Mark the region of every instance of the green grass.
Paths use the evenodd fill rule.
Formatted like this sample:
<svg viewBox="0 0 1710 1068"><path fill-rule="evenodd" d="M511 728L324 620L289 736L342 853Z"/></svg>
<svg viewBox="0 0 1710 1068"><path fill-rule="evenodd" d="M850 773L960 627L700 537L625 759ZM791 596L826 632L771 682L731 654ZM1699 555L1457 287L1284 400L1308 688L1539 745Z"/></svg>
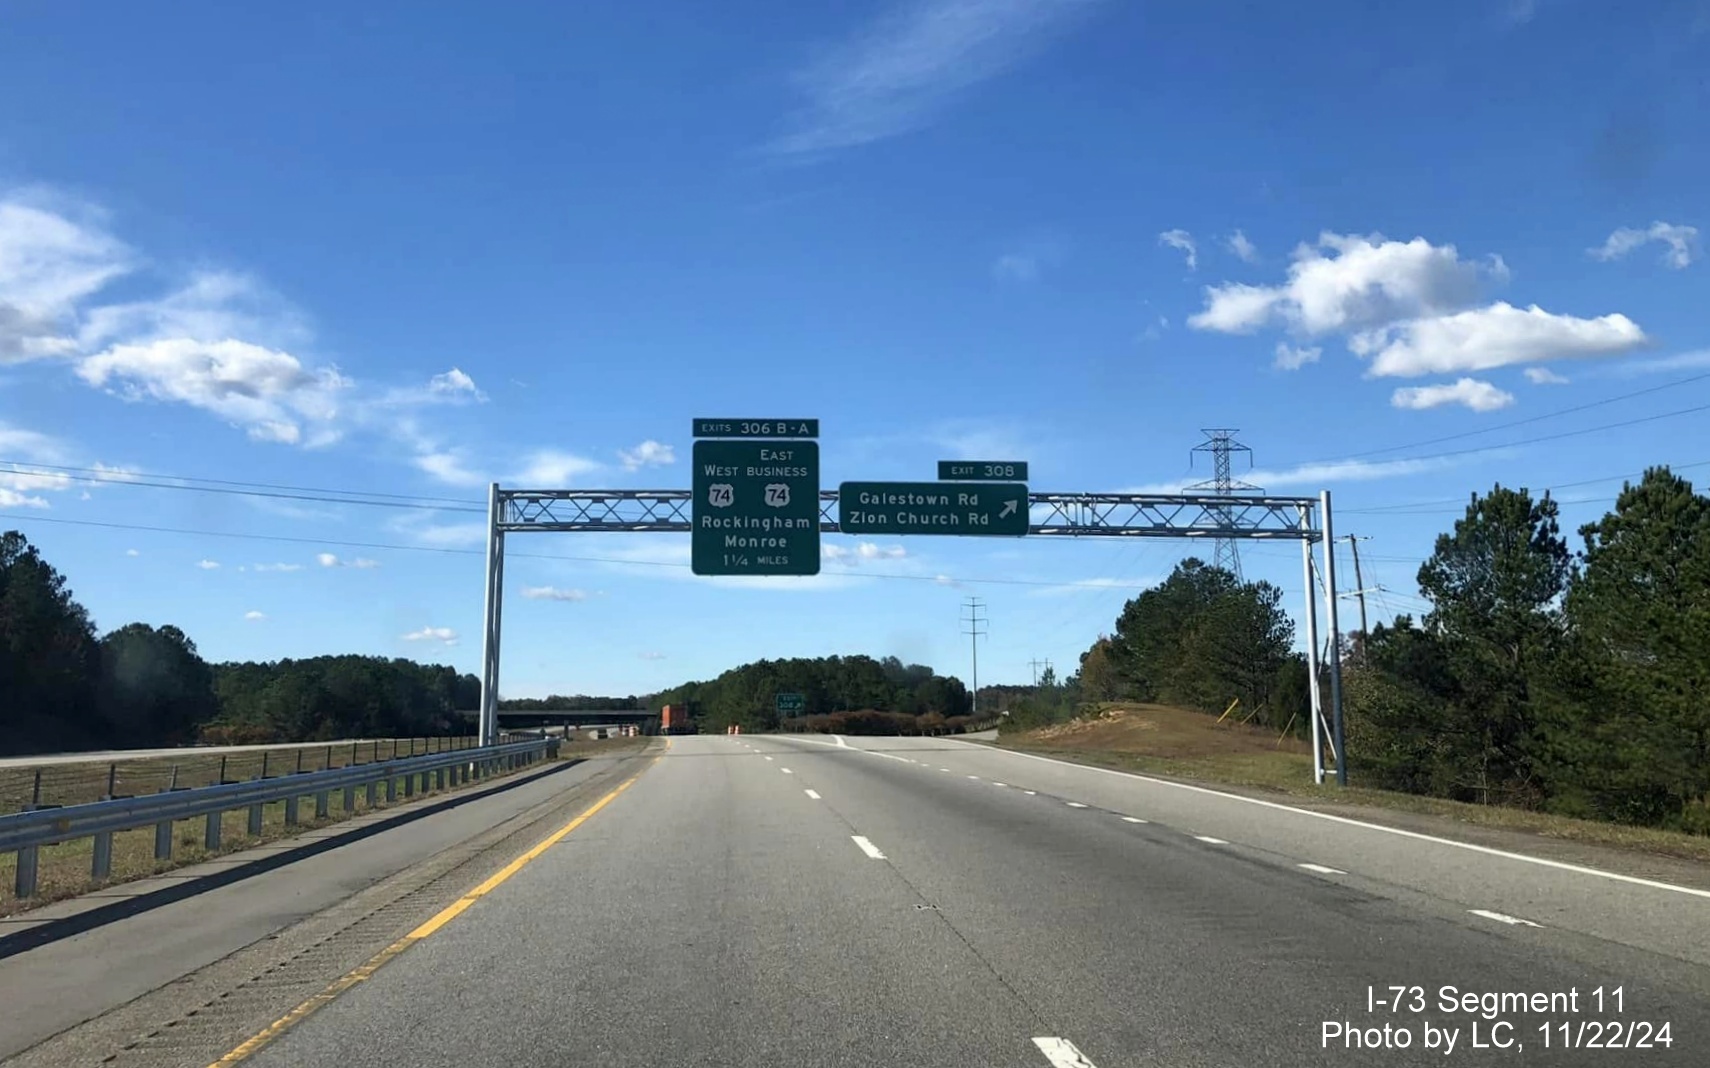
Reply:
<svg viewBox="0 0 1710 1068"><path fill-rule="evenodd" d="M1212 715L1146 705L1129 711L1127 717L1001 735L996 745L1101 766L1214 785L1237 786L1297 799L1305 808L1326 809L1348 806L1366 809L1374 822L1383 822L1384 811L1426 815L1466 825L1527 833L1549 838L1617 848L1710 863L1710 837L1644 827L1585 820L1496 805L1479 805L1352 785L1346 788L1313 783L1310 751L1290 739L1279 745L1268 733L1216 724Z"/></svg>

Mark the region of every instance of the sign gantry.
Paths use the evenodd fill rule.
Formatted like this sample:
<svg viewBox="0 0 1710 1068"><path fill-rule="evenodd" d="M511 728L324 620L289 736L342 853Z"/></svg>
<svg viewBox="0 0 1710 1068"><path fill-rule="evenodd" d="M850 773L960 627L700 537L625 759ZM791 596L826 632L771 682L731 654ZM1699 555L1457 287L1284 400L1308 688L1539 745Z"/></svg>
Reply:
<svg viewBox="0 0 1710 1068"><path fill-rule="evenodd" d="M818 419L695 419L692 486L689 490L502 489L496 482L490 486L483 645L481 731L483 745L496 738L505 536L522 532L691 533L691 567L697 575L795 576L819 574L821 534L1046 537L1148 537L1288 540L1301 542L1315 779L1324 781L1326 742L1340 783L1347 783L1341 707L1340 643L1329 491L1314 497L1199 492L1182 494L1032 493L1027 484L1028 464L1021 461L940 461L937 482L843 482L837 490L821 490ZM1328 626L1330 721L1319 688L1316 590L1322 590ZM779 694L777 712L800 711L800 694ZM1314 569L1312 544L1322 550L1322 571Z"/></svg>

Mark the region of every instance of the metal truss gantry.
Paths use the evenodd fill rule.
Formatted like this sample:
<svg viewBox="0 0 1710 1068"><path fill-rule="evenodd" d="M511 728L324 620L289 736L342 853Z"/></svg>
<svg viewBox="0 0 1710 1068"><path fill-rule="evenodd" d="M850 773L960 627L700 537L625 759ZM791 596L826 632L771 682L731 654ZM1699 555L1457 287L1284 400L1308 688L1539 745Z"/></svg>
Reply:
<svg viewBox="0 0 1710 1068"><path fill-rule="evenodd" d="M1342 714L1340 645L1329 491L1316 497L1216 494L1030 493L1030 537L1148 537L1298 541L1302 546L1306 640L1309 672L1315 781L1324 781L1327 742L1338 782L1346 783ZM517 533L690 533L692 498L690 490L541 490L505 489L495 482L489 489L480 730L483 744L496 737L505 537ZM1327 723L1320 691L1316 601L1312 593L1322 585L1327 626L1331 714ZM839 533L836 489L820 491L821 533ZM1311 552L1314 542L1322 547L1322 584L1318 583Z"/></svg>

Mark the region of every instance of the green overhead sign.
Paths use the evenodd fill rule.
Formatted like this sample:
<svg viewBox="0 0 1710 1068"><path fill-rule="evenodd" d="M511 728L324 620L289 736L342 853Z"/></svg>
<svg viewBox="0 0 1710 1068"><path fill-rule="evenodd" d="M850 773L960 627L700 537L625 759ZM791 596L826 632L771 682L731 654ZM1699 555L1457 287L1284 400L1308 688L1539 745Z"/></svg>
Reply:
<svg viewBox="0 0 1710 1068"><path fill-rule="evenodd" d="M738 441L698 440L693 445L691 569L698 576L782 576L819 574L820 566L819 450L817 441Z"/></svg>
<svg viewBox="0 0 1710 1068"><path fill-rule="evenodd" d="M1027 461L939 461L938 466L938 479L948 481L1027 482L1029 477Z"/></svg>
<svg viewBox="0 0 1710 1068"><path fill-rule="evenodd" d="M1025 484L970 482L844 482L839 489L839 530L845 534L878 534L883 535L928 534L975 536L1026 536L1030 525L1028 489Z"/></svg>
<svg viewBox="0 0 1710 1068"><path fill-rule="evenodd" d="M779 693L775 697L776 711L781 715L792 715L801 713L805 710L806 704L804 695L797 693Z"/></svg>

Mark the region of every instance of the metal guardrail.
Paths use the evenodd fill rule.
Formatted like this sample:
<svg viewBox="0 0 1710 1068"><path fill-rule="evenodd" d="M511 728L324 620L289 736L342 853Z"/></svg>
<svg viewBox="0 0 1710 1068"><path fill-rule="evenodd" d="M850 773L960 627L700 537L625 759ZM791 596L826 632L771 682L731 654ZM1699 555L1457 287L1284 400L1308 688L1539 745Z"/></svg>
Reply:
<svg viewBox="0 0 1710 1068"><path fill-rule="evenodd" d="M388 802L396 800L400 781L406 797L414 794L418 780L425 792L433 775L436 788L457 785L520 767L557 753L557 739L538 738L526 741L330 769L53 808L44 808L0 816L0 852L16 852L15 894L20 900L36 894L39 847L87 837L94 837L91 877L97 881L110 875L113 832L155 826L155 859L168 860L172 857L174 821L205 816L204 848L219 850L224 813L247 807L249 836L262 833L263 805L284 800L286 826L298 824L298 804L303 797L314 795L317 819L328 816L331 790L344 789L344 811L354 809L356 788L366 786L368 806L376 806L382 785Z"/></svg>

